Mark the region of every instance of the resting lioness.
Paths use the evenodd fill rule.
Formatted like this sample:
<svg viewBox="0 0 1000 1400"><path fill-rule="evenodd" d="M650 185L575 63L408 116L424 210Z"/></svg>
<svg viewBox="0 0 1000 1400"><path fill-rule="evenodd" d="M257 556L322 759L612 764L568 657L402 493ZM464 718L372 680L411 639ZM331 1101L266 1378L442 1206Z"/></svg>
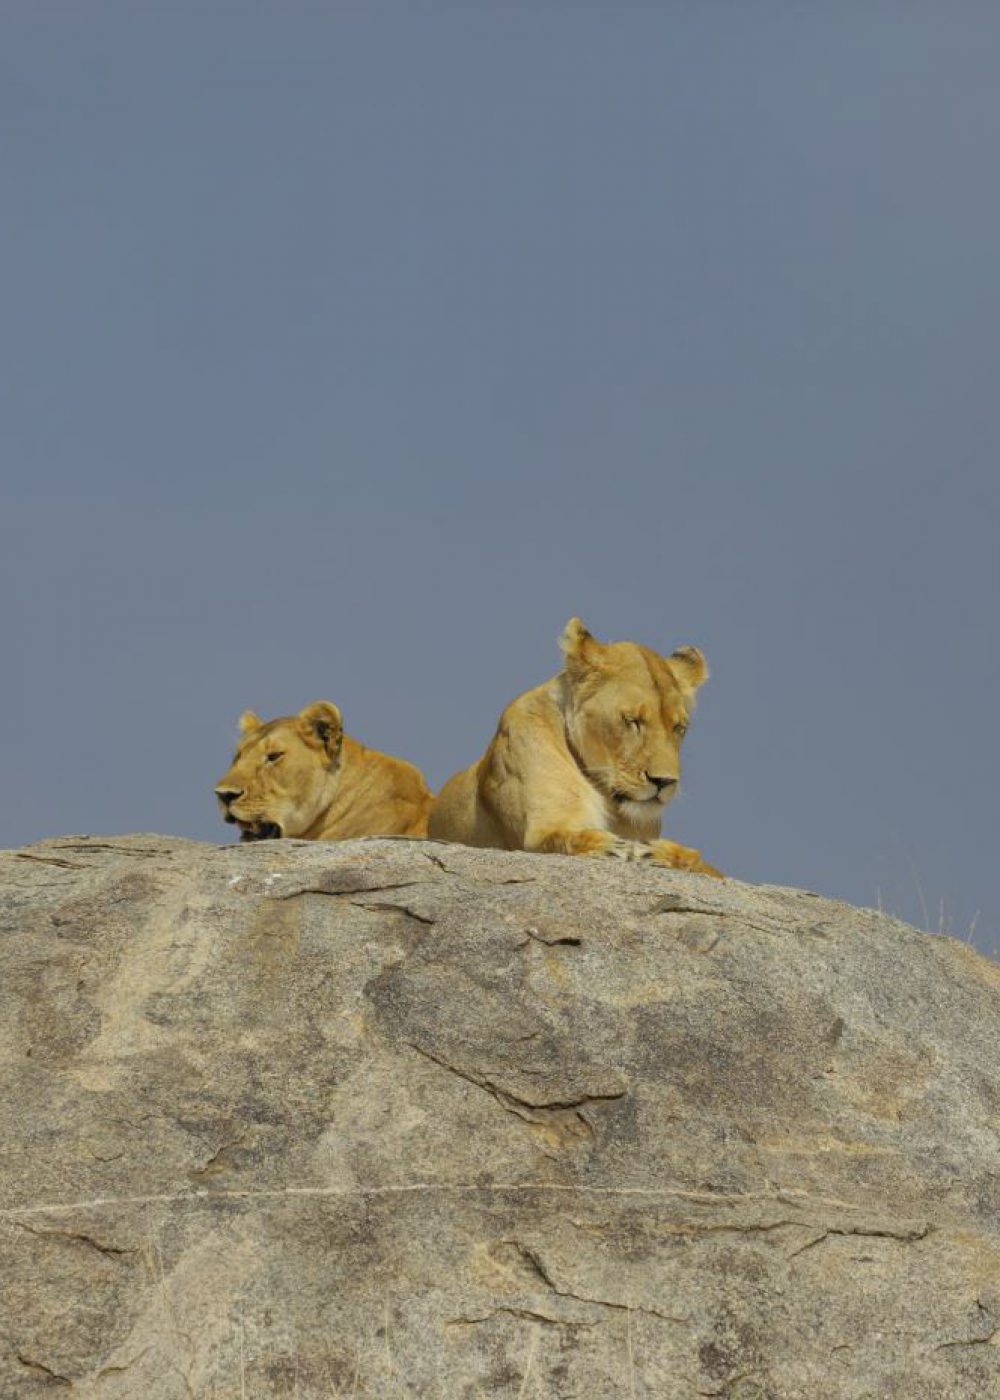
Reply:
<svg viewBox="0 0 1000 1400"><path fill-rule="evenodd" d="M340 710L330 702L320 701L295 714L264 722L252 711L245 711L239 722L241 739L232 765L215 789L225 821L238 824L243 841L288 837L323 840L338 840L367 835L425 836L432 796L419 770L408 762L367 748L344 734Z"/></svg>
<svg viewBox="0 0 1000 1400"><path fill-rule="evenodd" d="M506 849L650 860L663 865L720 876L695 850L658 838L663 810L676 793L680 775L680 747L689 722L695 695L709 673L701 651L687 646L666 657L631 642L600 644L576 617L569 622L560 640L566 664L558 677L514 699L501 716L495 736L482 759L447 782L435 802L428 827L431 838Z"/></svg>

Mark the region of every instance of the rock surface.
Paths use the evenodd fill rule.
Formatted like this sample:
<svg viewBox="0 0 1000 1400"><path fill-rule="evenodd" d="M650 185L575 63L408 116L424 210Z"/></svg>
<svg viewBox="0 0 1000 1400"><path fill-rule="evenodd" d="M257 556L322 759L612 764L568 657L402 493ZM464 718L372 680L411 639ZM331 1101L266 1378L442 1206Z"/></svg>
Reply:
<svg viewBox="0 0 1000 1400"><path fill-rule="evenodd" d="M71 1394L79 1400L680 1400L707 1395L736 1400L983 1400L1000 1392L1000 970L962 944L800 892L717 882L650 868L405 841L277 842L223 849L162 837L60 838L0 857L0 1394L7 1400Z"/></svg>

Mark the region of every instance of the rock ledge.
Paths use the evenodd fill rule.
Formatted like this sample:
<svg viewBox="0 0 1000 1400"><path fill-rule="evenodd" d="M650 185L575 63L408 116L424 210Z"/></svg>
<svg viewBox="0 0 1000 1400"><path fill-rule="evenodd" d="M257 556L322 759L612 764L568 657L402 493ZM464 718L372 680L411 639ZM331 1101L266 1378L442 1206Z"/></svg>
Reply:
<svg viewBox="0 0 1000 1400"><path fill-rule="evenodd" d="M668 871L399 840L216 847L155 836L57 838L0 858L0 1395L15 1400L69 1393L81 1400L677 1400L713 1395L735 1400L986 1400L1000 1392L1000 970L962 944L802 892L711 881Z"/></svg>

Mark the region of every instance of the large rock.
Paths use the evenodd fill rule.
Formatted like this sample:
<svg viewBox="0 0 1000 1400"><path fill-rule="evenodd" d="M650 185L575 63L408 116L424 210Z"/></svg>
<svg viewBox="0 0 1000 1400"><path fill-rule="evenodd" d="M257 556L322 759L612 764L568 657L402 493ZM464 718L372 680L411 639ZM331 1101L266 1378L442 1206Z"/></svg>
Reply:
<svg viewBox="0 0 1000 1400"><path fill-rule="evenodd" d="M491 852L421 842L270 843L222 849L160 837L53 840L0 857L0 1395L6 1400L70 1393L79 1400L556 1400L685 1400L702 1395L738 1400L979 1400L1000 1395L1000 970L959 943L800 892L719 882L631 865Z"/></svg>

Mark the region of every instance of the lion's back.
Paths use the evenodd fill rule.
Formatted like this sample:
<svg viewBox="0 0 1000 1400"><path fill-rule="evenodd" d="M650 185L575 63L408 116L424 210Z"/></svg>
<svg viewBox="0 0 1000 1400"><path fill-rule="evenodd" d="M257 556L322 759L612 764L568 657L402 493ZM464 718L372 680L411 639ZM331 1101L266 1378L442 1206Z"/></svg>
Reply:
<svg viewBox="0 0 1000 1400"><path fill-rule="evenodd" d="M407 760L359 746L351 756L349 768L345 774L345 785L332 814L336 822L338 839L359 835L394 835L426 837L429 817L434 799L421 771Z"/></svg>

